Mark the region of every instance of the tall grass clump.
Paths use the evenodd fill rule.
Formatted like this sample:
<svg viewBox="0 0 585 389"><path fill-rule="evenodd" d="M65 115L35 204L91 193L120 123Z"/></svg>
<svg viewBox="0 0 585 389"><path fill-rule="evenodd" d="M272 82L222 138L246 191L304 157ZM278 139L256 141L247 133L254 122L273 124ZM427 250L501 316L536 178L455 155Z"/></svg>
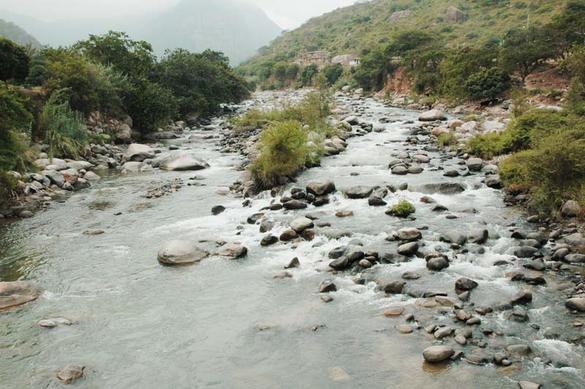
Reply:
<svg viewBox="0 0 585 389"><path fill-rule="evenodd" d="M40 118L40 127L44 132L45 136L45 140L49 147L49 155L52 157L69 157L74 158L78 157L86 144L88 140L88 134L84 122L83 115L76 111L72 110L65 96L66 91L62 90L52 94L43 108Z"/></svg>
<svg viewBox="0 0 585 389"><path fill-rule="evenodd" d="M298 121L289 120L272 124L262 132L259 142L259 157L252 163L251 168L252 177L260 188L266 189L286 183L286 179L296 174L305 167L311 151L309 146L307 133Z"/></svg>

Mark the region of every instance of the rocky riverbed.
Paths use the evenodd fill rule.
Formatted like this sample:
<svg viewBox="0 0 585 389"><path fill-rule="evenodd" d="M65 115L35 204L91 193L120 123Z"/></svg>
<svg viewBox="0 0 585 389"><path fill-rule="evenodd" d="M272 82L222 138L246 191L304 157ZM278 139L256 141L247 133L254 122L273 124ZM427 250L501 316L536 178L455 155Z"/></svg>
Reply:
<svg viewBox="0 0 585 389"><path fill-rule="evenodd" d="M421 118L421 111L391 107L373 99L342 93L336 95L336 120L341 121L343 147L284 187L243 199L234 182L244 183L241 171L253 146L249 139L233 137L224 118L216 118L210 125L194 128L156 146L132 146L125 150L126 175L106 175L91 188L73 193L65 203L53 203L32 218L0 227L0 308L5 308L0 327L0 378L12 387L53 387L70 381L86 387L339 387L390 387L577 388L585 386L584 363L585 288L582 282L585 240L577 224L541 224L518 208L506 207L494 164L438 148L432 135L439 128L459 128L454 118L436 111ZM297 93L262 94L240 109L298 98ZM415 205L415 212L403 218L388 210L405 199ZM171 169L167 166L196 166L197 172Z"/></svg>

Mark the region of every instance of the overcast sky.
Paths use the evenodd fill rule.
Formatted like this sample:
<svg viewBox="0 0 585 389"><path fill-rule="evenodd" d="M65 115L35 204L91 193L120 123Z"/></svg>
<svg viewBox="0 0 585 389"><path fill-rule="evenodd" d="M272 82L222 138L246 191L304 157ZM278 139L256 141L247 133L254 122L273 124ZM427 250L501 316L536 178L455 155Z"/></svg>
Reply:
<svg viewBox="0 0 585 389"><path fill-rule="evenodd" d="M45 20L53 20L80 16L103 17L117 15L134 14L141 11L146 12L161 10L180 1L178 0L0 0L0 9L26 15ZM285 29L295 28L310 18L331 10L354 3L357 0L237 0L253 3L260 7L278 24Z"/></svg>

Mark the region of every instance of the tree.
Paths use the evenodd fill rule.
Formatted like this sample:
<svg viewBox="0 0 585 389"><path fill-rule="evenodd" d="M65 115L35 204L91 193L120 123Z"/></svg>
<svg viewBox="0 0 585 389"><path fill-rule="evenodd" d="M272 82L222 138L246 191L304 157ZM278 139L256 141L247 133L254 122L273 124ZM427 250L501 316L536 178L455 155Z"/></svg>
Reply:
<svg viewBox="0 0 585 389"><path fill-rule="evenodd" d="M133 77L146 76L152 69L155 63L155 58L152 47L148 42L131 40L127 34L122 32L109 31L107 34L99 36L97 35L90 35L89 39L77 43L74 48L78 50L85 56L93 61L108 66L112 66L121 73Z"/></svg>
<svg viewBox="0 0 585 389"><path fill-rule="evenodd" d="M22 81L28 76L30 60L24 48L18 45L10 40L0 37L0 80L5 81L13 80L16 81Z"/></svg>
<svg viewBox="0 0 585 389"><path fill-rule="evenodd" d="M334 65L329 65L324 68L323 72L328 86L331 86L336 83L343 73L343 66L340 64L332 64Z"/></svg>
<svg viewBox="0 0 585 389"><path fill-rule="evenodd" d="M508 74L497 68L493 67L489 69L485 69L471 75L465 83L465 88L469 97L474 100L489 101L493 101L510 88L511 84L510 78Z"/></svg>
<svg viewBox="0 0 585 389"><path fill-rule="evenodd" d="M287 74L287 63L285 62L279 62L274 65L273 70L273 74L275 78L279 81L283 82L285 81L287 77L286 72Z"/></svg>
<svg viewBox="0 0 585 389"><path fill-rule="evenodd" d="M318 66L314 64L312 64L304 68L301 74L301 81L303 86L308 86L312 85L314 78L319 72Z"/></svg>
<svg viewBox="0 0 585 389"><path fill-rule="evenodd" d="M509 31L505 36L500 55L500 59L503 67L511 73L517 72L524 83L527 76L535 70L546 60L555 56L553 46L552 38L540 27L531 27L527 29L518 29Z"/></svg>
<svg viewBox="0 0 585 389"><path fill-rule="evenodd" d="M233 102L238 102L247 97L249 93L246 82L230 68L223 57L217 53L212 55L210 51L199 54L191 53L181 48L167 53L156 67L155 80L171 90L176 97L179 104L179 113L185 116L192 113L207 114L216 112L222 103Z"/></svg>
<svg viewBox="0 0 585 389"><path fill-rule="evenodd" d="M359 86L366 90L379 90L383 88L387 75L391 73L394 69L390 59L382 50L374 50L363 56L360 64L357 68L353 76Z"/></svg>

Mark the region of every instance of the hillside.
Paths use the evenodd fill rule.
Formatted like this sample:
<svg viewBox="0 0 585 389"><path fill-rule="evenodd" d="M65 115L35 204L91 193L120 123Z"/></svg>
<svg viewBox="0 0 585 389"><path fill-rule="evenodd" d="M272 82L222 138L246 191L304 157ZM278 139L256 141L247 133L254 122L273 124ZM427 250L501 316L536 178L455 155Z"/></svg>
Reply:
<svg viewBox="0 0 585 389"><path fill-rule="evenodd" d="M300 53L326 49L333 55L349 53L359 55L371 49L389 42L391 36L401 31L418 30L429 32L442 39L449 45L453 47L477 43L499 38L508 30L515 27L549 21L565 4L565 0L477 0L467 1L445 0L375 0L367 2L361 2L349 7L342 8L312 19L298 29L284 34L278 38L268 47L262 49L261 53L246 63L243 69L251 69L260 64L273 61L289 61L297 57Z"/></svg>
<svg viewBox="0 0 585 389"><path fill-rule="evenodd" d="M211 49L224 52L233 63L239 63L255 54L259 48L267 44L282 31L261 9L235 0L215 0L211 2L204 0L184 0L175 6L159 13L129 17L114 17L106 19L86 18L76 20L47 22L40 21L33 18L6 13L7 17L43 39L42 43L54 46L69 45L86 38L88 34L103 34L110 30L124 31L130 34L132 38L150 41L159 55L163 54L166 49L183 48L193 51L201 51Z"/></svg>
<svg viewBox="0 0 585 389"><path fill-rule="evenodd" d="M34 47L40 47L41 45L38 40L23 29L15 24L4 20L0 19L0 35L14 41L19 44L24 45L30 45Z"/></svg>

